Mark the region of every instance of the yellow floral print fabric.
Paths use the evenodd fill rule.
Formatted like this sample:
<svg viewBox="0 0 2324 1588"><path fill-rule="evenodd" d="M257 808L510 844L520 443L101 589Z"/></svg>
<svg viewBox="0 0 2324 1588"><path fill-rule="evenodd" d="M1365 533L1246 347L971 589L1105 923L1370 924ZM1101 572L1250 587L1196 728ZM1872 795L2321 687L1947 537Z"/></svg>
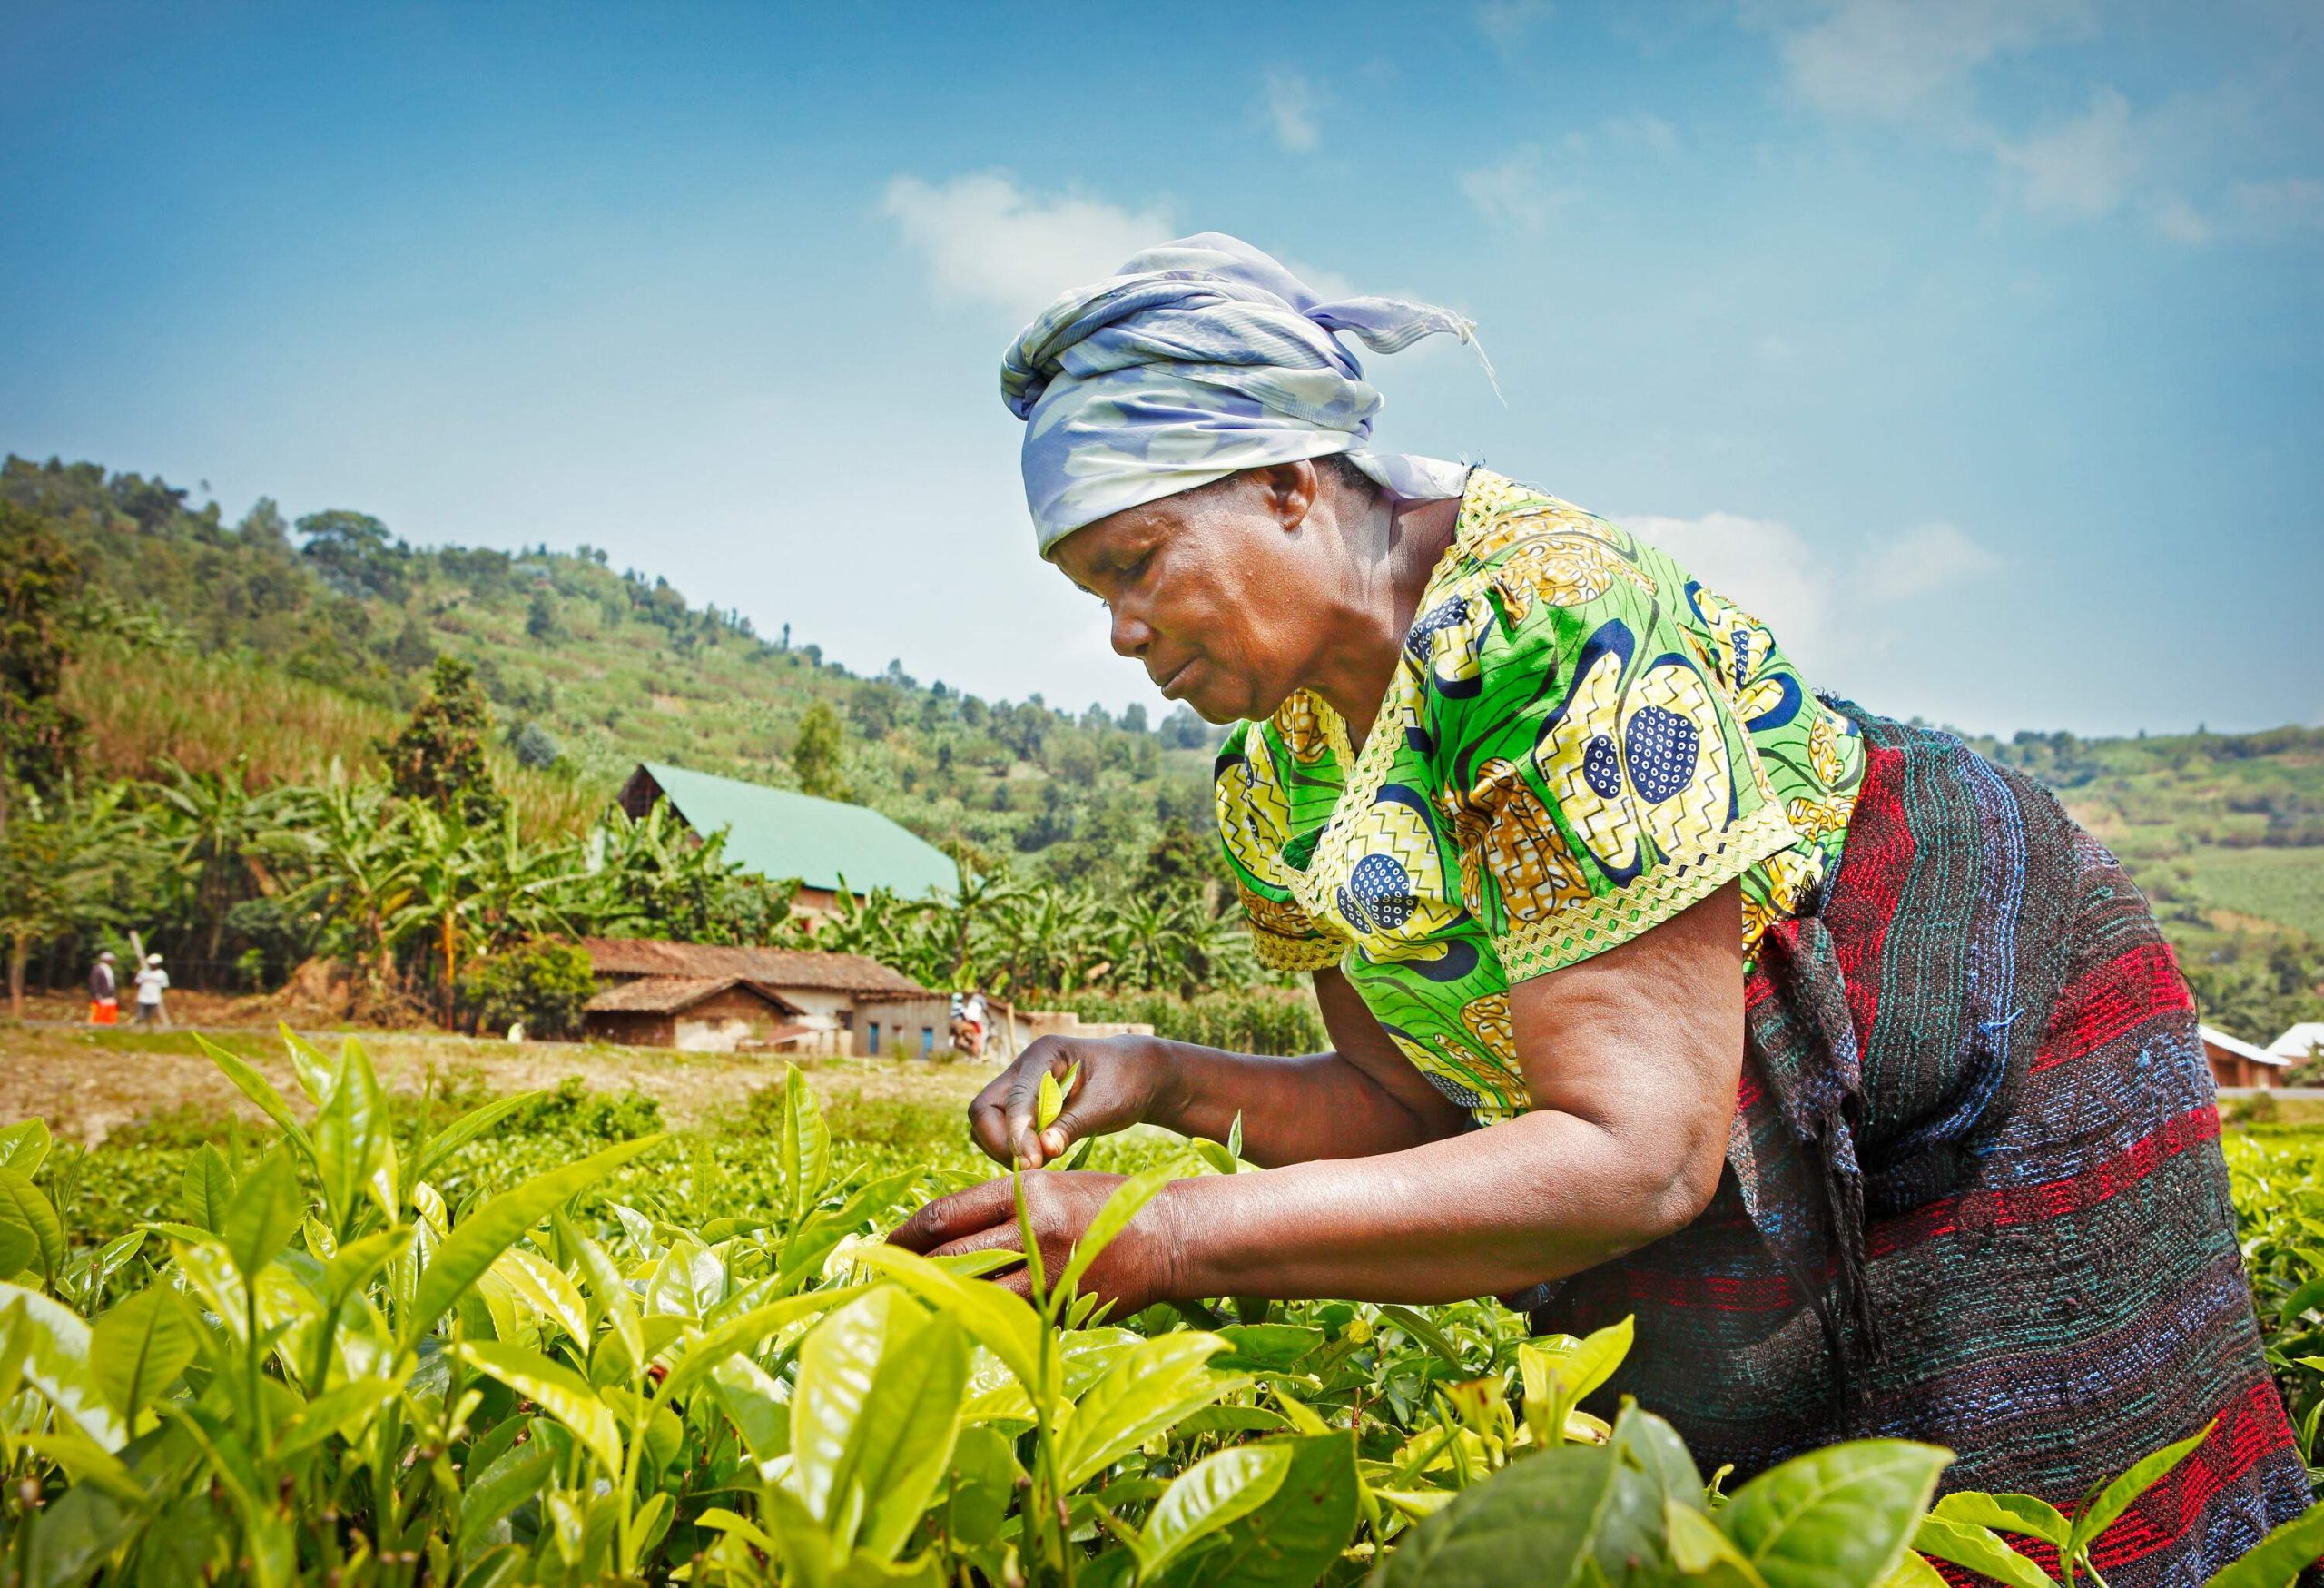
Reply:
<svg viewBox="0 0 2324 1588"><path fill-rule="evenodd" d="M1237 725L1219 759L1216 797L1224 843L1262 960L1285 970L1340 965L1402 1051L1443 1092L1487 1123L1528 1107L1509 1013L1508 987L1613 948L1740 878L1747 957L1769 923L1798 910L1838 859L1864 760L1852 724L1815 699L1762 624L1695 582L1668 556L1600 518L1481 469L1465 489L1455 544L1433 575L1378 717L1359 754L1330 705L1304 691L1267 721Z"/></svg>

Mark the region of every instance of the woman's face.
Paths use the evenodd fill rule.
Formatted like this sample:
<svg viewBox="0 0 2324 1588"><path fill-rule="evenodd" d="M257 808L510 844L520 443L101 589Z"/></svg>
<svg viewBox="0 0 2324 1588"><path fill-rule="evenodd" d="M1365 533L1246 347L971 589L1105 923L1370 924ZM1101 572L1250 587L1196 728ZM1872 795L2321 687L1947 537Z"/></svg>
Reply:
<svg viewBox="0 0 2324 1588"><path fill-rule="evenodd" d="M1315 466L1305 462L1243 472L1207 487L1117 513L1075 531L1059 543L1052 559L1074 582L1108 604L1113 649L1141 663L1166 697L1183 701L1213 724L1270 715L1300 684L1323 643L1326 537L1315 520L1323 480Z"/></svg>

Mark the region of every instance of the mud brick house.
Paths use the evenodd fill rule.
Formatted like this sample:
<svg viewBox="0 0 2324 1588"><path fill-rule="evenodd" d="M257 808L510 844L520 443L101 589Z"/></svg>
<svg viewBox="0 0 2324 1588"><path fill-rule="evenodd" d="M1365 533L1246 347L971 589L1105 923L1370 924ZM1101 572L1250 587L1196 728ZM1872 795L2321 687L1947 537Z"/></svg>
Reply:
<svg viewBox="0 0 2324 1588"><path fill-rule="evenodd" d="M2272 1088L2284 1084L2284 1075L2292 1060L2205 1024L2198 1030L2217 1088Z"/></svg>
<svg viewBox="0 0 2324 1588"><path fill-rule="evenodd" d="M958 868L949 855L870 808L649 762L636 766L617 799L631 819L639 820L662 801L698 836L724 831L726 856L770 881L798 879L793 912L818 922L833 912L842 888L859 898L882 887L903 900L919 900L932 892L952 893L959 886Z"/></svg>
<svg viewBox="0 0 2324 1588"><path fill-rule="evenodd" d="M678 943L651 940L583 939L600 988L584 1012L584 1033L592 1040L700 1051L763 1051L789 1056L923 1056L949 1045L950 995L927 989L885 965L852 954Z"/></svg>

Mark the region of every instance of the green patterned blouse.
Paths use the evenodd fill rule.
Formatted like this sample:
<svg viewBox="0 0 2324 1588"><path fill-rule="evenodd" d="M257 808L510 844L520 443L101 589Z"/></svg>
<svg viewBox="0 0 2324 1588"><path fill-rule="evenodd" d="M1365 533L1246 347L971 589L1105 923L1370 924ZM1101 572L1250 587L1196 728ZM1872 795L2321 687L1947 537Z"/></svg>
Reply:
<svg viewBox="0 0 2324 1588"><path fill-rule="evenodd" d="M1837 859L1864 763L1854 725L1814 698L1764 626L1695 582L1669 557L1602 519L1478 469L1466 484L1454 544L1433 572L1385 699L1359 755L1336 713L1311 692L1295 693L1270 720L1237 725L1219 758L1215 794L1225 843L1263 961L1289 971L1339 965L1400 1049L1437 1089L1486 1124L1522 1113L1530 1104L1513 1046L1507 988L1615 947L1740 877L1747 957L1768 925L1797 909Z"/></svg>

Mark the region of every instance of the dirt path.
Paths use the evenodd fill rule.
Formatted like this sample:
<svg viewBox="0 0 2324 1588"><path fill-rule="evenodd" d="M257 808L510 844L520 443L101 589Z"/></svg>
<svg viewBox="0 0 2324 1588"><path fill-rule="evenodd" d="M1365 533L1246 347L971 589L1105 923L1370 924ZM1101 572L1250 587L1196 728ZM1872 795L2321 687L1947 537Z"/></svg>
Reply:
<svg viewBox="0 0 2324 1588"><path fill-rule="evenodd" d="M259 1118L201 1049L192 1031L94 1031L83 1025L0 1022L0 1124L39 1115L58 1133L94 1143L123 1124L183 1106L209 1110L234 1107ZM330 1053L346 1033L361 1041L389 1088L417 1091L431 1070L499 1094L552 1086L577 1075L595 1091L617 1092L635 1088L657 1099L669 1123L684 1127L716 1110L739 1105L753 1090L781 1081L782 1060L576 1043L526 1042L409 1032L311 1033L309 1039ZM844 1060L812 1063L808 1072L822 1090L964 1106L991 1072L980 1065ZM219 1029L202 1032L261 1070L295 1103L300 1095L278 1037L247 1029Z"/></svg>

